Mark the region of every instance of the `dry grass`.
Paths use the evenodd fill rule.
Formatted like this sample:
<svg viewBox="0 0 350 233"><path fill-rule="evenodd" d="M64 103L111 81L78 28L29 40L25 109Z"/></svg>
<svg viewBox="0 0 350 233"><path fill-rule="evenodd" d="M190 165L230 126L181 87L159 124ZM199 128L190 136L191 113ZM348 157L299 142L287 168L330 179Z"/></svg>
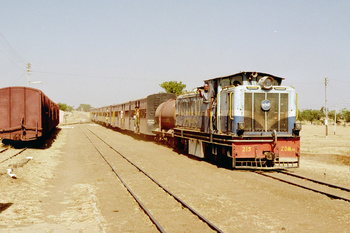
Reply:
<svg viewBox="0 0 350 233"><path fill-rule="evenodd" d="M336 128L336 134L334 134L334 126L329 126L328 136L326 139L326 127L322 125L303 125L303 128L301 132L301 150L302 154L322 154L348 156L350 156L350 127L338 126Z"/></svg>

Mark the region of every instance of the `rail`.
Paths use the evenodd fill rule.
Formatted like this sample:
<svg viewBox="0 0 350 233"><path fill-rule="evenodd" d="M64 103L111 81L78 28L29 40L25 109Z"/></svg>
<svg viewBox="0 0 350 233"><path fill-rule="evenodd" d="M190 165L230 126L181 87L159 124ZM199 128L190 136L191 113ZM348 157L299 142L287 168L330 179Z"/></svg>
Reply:
<svg viewBox="0 0 350 233"><path fill-rule="evenodd" d="M291 185L308 190L327 196L334 199L344 200L345 201L350 202L350 199L348 198L343 197L327 192L317 189L313 188L303 185L293 182L267 174L268 173L257 171L253 171L257 174L274 179ZM301 179L307 180L311 182L330 187L330 188L339 189L346 192L350 192L350 189L327 183L319 181L309 178L303 176L297 175L282 171L277 171L277 173L281 173L283 174Z"/></svg>
<svg viewBox="0 0 350 233"><path fill-rule="evenodd" d="M10 159L11 159L16 156L20 154L26 150L28 148L25 148L23 149L17 153L1 161L0 162L1 163L2 163ZM5 151L4 149L1 153Z"/></svg>
<svg viewBox="0 0 350 233"><path fill-rule="evenodd" d="M156 184L167 193L171 196L183 206L189 210L196 216L205 223L212 229L218 232L222 232L222 230L221 230L204 217L195 210L166 188L153 178L147 173L127 158L116 149L96 134L91 130L87 128L89 131L104 143L114 151L120 155L120 156L146 176L152 181ZM122 179L118 173L113 167L107 160L105 157L98 149L92 141L82 129L85 135L94 146L95 148L111 168L113 171L121 181L128 191L133 197L146 214L148 215L152 222L156 225L157 229L161 232L165 232L164 230L157 221L151 214L132 191L126 184Z"/></svg>

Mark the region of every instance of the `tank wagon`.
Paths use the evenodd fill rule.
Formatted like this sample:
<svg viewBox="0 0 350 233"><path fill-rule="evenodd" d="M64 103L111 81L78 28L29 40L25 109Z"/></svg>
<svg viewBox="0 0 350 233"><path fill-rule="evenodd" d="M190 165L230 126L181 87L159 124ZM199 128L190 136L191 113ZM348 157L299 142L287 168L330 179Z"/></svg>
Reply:
<svg viewBox="0 0 350 233"><path fill-rule="evenodd" d="M297 122L297 94L294 88L282 85L283 78L264 73L252 72L241 72L233 75L206 80L209 85L209 91L215 93L213 107L208 115L202 110L203 100L197 91L180 95L174 102L169 101L160 106L157 110L158 114L156 118L159 122L159 127L155 132L159 140L173 141L174 146L189 154L202 158L227 159L231 161L234 168L271 168L298 167L300 155L300 140L299 133L301 129L301 124ZM208 133L203 131L203 121L207 121L210 128Z"/></svg>
<svg viewBox="0 0 350 233"><path fill-rule="evenodd" d="M59 124L59 106L51 100L40 90L28 87L7 87L0 89L0 138L16 141L28 141L37 139L47 134Z"/></svg>
<svg viewBox="0 0 350 233"><path fill-rule="evenodd" d="M164 102L170 99L175 99L175 95L167 93L159 93L150 95L145 98L135 100L127 102L120 104L113 105L92 109L90 113L93 121L104 125L108 127L116 128L120 130L126 131L130 131L135 133L147 136L156 136L153 132L158 126L158 125L155 119L155 115L157 107Z"/></svg>

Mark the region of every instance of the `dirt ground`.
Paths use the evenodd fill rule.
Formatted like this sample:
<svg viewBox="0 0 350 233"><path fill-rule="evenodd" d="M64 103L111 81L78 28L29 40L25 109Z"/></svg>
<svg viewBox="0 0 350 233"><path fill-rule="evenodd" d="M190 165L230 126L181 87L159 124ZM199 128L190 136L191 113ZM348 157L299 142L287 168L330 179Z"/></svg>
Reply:
<svg viewBox="0 0 350 233"><path fill-rule="evenodd" d="M179 154L167 147L148 141L140 140L88 122L88 114L76 112L67 116L67 123L87 123L85 124L62 124L56 132L54 140L46 144L43 149L29 149L4 164L0 164L0 174L11 166L18 179L12 178L6 174L0 175L0 232L158 232L101 158L82 132L82 128L88 127L100 135L104 135L111 144L161 183L225 232L350 232L350 203L344 201L334 200L316 193L304 190L263 177L247 171L238 171L222 168L210 163L192 157ZM350 127L337 126L337 135L330 131L329 136L325 138L325 126L303 125L301 149L301 167L294 171L322 180L350 188ZM17 167L25 157L33 157L29 162ZM176 227L166 228L166 232L178 232ZM198 232L194 229L190 232Z"/></svg>
<svg viewBox="0 0 350 233"><path fill-rule="evenodd" d="M329 127L328 135L326 138L326 128L322 125L309 125L302 125L303 129L301 132L301 155L302 153L301 165L297 172L310 173L316 177L318 177L330 183L339 182L345 186L350 188L350 126L337 126L334 133L334 126Z"/></svg>

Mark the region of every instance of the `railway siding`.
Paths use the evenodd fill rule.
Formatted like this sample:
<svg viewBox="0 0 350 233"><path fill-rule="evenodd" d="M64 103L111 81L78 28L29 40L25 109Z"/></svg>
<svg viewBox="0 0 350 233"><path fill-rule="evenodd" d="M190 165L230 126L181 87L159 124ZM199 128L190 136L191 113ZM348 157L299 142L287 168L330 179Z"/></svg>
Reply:
<svg viewBox="0 0 350 233"><path fill-rule="evenodd" d="M127 160L123 158L115 150L111 150L111 146L102 142L103 138L98 139L94 133L91 131L86 135L96 147L103 149L98 149L104 157L110 164L116 172L119 178L123 180L132 193L141 201L140 205L144 205L145 211L150 212L155 221L159 222L159 227L163 230L161 226L164 225L165 232L173 232L182 231L187 232L196 229L196 231L205 232L214 232L205 223L199 220L197 216L192 214L189 210L185 208L170 195L161 188L157 182L151 178L148 174L143 171L141 172L137 165L127 162ZM217 231L222 232L217 227Z"/></svg>
<svg viewBox="0 0 350 233"><path fill-rule="evenodd" d="M130 159L162 184L225 232L281 232L303 232L307 231L318 232L344 232L350 228L349 202L332 199L322 195L275 181L248 171L239 171L226 169L197 158L176 153L169 148L150 141L140 140L94 124L89 124L88 127L98 134L106 137L108 142L124 154L128 154ZM116 182L115 176L106 165L82 132L79 125L73 125L61 129L52 145L44 149L30 150L33 160L16 170L17 179L12 179L6 175L0 176L0 232L39 232L43 229L60 232L80 231L95 232L153 232L157 231L149 219L125 190L124 186ZM301 168L295 170L307 176L346 186L347 170L343 172L331 164L327 168L326 177L320 165L327 166L326 160L322 163L309 157L307 165L303 159ZM130 186L140 187L140 192L144 192L142 179L135 175L139 171L130 172ZM332 179L337 176L337 183L326 179L332 175Z"/></svg>

